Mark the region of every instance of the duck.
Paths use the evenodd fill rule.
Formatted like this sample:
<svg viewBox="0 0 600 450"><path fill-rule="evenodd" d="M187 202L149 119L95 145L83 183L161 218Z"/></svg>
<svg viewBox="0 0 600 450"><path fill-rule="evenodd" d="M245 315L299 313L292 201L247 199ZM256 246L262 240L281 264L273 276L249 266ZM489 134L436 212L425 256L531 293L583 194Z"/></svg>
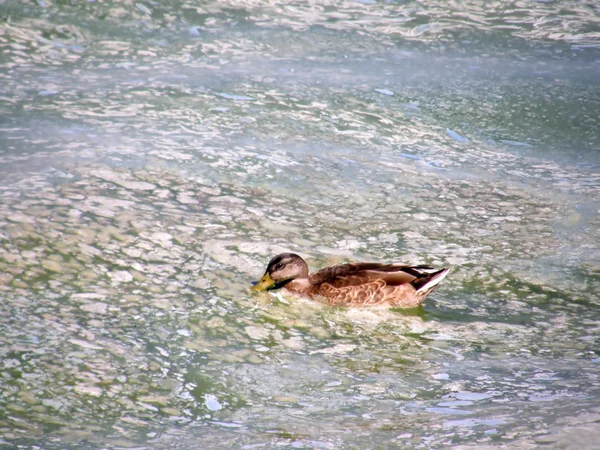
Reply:
<svg viewBox="0 0 600 450"><path fill-rule="evenodd" d="M307 263L299 255L292 253L282 253L270 259L263 277L253 285L253 291L267 291L280 289L285 292L311 298L335 306L351 307L362 306L377 306L381 305L396 308L415 308L421 306L426 298L448 274L449 268L435 269L425 265L408 265L367 262L346 263L329 267L310 273Z"/></svg>

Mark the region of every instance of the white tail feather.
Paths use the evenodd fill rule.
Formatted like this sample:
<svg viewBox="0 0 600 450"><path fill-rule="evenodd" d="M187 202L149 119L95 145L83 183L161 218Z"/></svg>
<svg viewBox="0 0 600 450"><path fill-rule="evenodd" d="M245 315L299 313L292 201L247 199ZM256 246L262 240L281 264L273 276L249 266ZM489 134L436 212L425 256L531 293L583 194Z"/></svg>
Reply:
<svg viewBox="0 0 600 450"><path fill-rule="evenodd" d="M417 294L427 293L428 292L437 286L447 275L449 271L449 269L445 269L435 276L428 282L417 290Z"/></svg>

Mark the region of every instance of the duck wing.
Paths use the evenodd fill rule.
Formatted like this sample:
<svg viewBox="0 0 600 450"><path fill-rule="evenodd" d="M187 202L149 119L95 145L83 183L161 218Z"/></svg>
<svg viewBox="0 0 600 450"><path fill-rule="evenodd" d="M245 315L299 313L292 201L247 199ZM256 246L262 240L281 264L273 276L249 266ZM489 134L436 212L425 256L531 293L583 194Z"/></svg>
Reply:
<svg viewBox="0 0 600 450"><path fill-rule="evenodd" d="M366 263L354 263L338 265L320 270L310 275L311 284L318 285L318 284L327 283L337 288L361 285L366 284L380 280L384 280L387 285L396 286L412 282L436 270L428 266L413 266L394 264Z"/></svg>
<svg viewBox="0 0 600 450"><path fill-rule="evenodd" d="M395 288L387 285L382 279L371 282L346 286L336 287L328 283L321 284L318 289L317 294L323 297L327 303L339 306L371 306L388 303L388 298Z"/></svg>
<svg viewBox="0 0 600 450"><path fill-rule="evenodd" d="M425 298L441 280L446 275L447 269L438 270L427 266L410 266L394 264L364 263L355 263L336 266L324 269L310 275L311 283L317 286L316 293L326 298L327 302L336 305L375 305L387 303L391 305L407 307L414 307L420 305Z"/></svg>

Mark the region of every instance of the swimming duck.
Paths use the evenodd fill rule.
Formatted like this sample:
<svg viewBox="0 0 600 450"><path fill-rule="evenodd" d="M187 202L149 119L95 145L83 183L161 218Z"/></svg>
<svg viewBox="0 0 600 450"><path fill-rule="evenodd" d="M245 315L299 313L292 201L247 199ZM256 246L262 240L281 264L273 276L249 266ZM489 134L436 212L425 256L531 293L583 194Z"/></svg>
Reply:
<svg viewBox="0 0 600 450"><path fill-rule="evenodd" d="M369 306L384 305L400 308L413 308L421 305L425 299L447 275L449 269L445 268L437 270L428 266L416 266L362 262L343 264L325 268L309 274L307 263L297 254L283 253L271 259L263 276L253 287L254 292L284 288L285 291L317 299L336 306Z"/></svg>

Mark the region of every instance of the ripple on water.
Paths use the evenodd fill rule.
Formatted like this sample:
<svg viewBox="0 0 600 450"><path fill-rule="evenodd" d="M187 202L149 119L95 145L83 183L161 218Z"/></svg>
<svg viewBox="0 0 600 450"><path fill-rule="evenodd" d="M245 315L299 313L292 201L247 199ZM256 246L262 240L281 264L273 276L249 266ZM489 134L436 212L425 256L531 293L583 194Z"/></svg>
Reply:
<svg viewBox="0 0 600 450"><path fill-rule="evenodd" d="M2 29L3 94L6 112L0 151L0 349L3 371L0 435L4 443L51 448L68 446L182 448L332 448L384 446L482 448L486 445L584 447L598 441L598 264L597 83L593 5L563 5L560 16L549 2L489 5L473 1L456 10L442 3L363 2L322 5L269 2L260 6L212 4L201 10L174 4L116 8L109 2L88 2L80 8L48 3L38 9L8 1L12 21ZM271 255L295 250L315 268L357 259L451 266L451 274L420 311L340 309L301 299L249 293L250 282L260 276Z"/></svg>

